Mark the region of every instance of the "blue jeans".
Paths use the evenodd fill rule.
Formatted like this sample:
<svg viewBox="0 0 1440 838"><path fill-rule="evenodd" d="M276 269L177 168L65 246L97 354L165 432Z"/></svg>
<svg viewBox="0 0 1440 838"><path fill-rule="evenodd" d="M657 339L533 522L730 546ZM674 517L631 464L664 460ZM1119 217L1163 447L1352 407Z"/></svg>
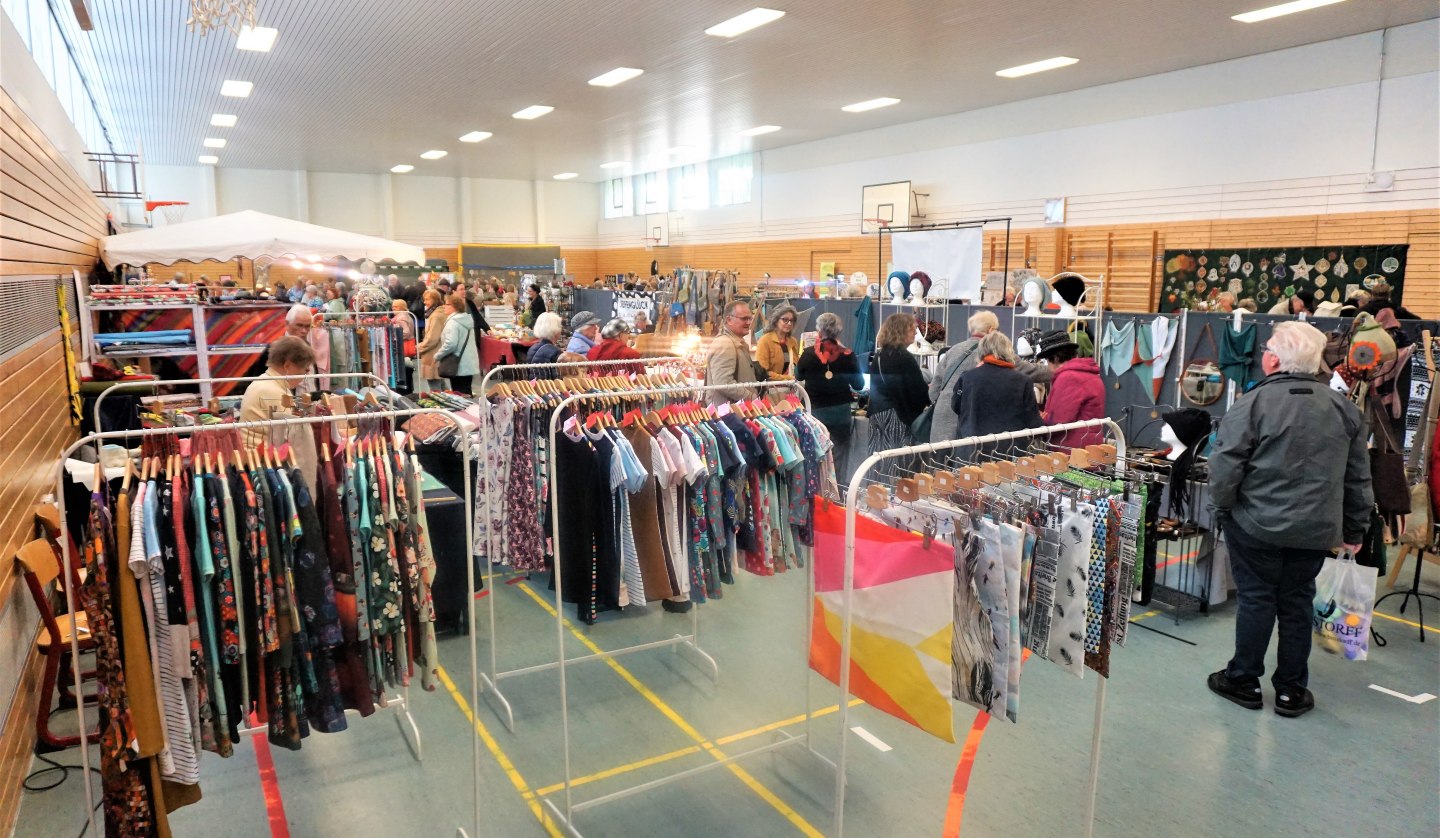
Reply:
<svg viewBox="0 0 1440 838"><path fill-rule="evenodd" d="M1278 659L1272 682L1277 689L1288 686L1305 687L1308 682L1308 658L1310 653L1315 582L1329 551L1292 548L1272 545L1255 538L1230 521L1226 521L1223 528L1237 590L1235 655L1225 669L1229 679L1242 682L1257 682L1264 672L1264 660L1273 628L1278 621Z"/></svg>

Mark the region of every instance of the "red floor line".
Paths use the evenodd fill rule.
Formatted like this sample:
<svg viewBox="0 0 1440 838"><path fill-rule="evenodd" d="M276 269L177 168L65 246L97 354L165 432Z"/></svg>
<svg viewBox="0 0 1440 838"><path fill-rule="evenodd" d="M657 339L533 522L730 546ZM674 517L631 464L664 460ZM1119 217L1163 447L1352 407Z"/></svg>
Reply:
<svg viewBox="0 0 1440 838"><path fill-rule="evenodd" d="M990 717L988 713L979 711L964 744L952 783L944 823L943 838L958 838L960 830L967 788L979 746Z"/></svg>
<svg viewBox="0 0 1440 838"><path fill-rule="evenodd" d="M1163 562L1157 564L1157 569L1168 567L1174 564L1189 560L1195 558L1199 555L1200 550L1198 549L1189 553L1182 555L1169 558Z"/></svg>
<svg viewBox="0 0 1440 838"><path fill-rule="evenodd" d="M275 771L271 749L263 731L250 737L254 745L256 761L270 827L271 838L291 838L283 801Z"/></svg>

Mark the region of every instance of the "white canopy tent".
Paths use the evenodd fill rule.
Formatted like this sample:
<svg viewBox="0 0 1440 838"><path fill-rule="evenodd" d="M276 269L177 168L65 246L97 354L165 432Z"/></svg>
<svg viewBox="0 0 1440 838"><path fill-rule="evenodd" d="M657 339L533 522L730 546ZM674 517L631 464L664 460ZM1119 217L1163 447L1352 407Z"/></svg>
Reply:
<svg viewBox="0 0 1440 838"><path fill-rule="evenodd" d="M383 260L424 264L426 258L422 248L373 236L352 233L249 210L199 220L100 238L101 256L107 267L112 269L119 264L142 265L151 263L170 264L181 261L198 262L210 260L227 261L233 259L307 259L311 257Z"/></svg>

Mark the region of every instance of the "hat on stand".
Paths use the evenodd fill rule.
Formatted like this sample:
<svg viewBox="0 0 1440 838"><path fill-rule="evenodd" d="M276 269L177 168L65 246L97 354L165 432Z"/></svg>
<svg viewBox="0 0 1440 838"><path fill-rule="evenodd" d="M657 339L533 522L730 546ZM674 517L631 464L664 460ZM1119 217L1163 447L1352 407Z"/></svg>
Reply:
<svg viewBox="0 0 1440 838"><path fill-rule="evenodd" d="M1067 303L1072 306L1078 306L1086 291L1085 280L1079 274L1071 273L1063 273L1054 277L1050 282L1051 288Z"/></svg>
<svg viewBox="0 0 1440 838"><path fill-rule="evenodd" d="M1073 347L1078 350L1078 343L1071 337L1067 331L1062 329L1046 331L1040 335L1037 341L1033 342L1033 354L1037 357L1043 359L1058 351L1069 347Z"/></svg>

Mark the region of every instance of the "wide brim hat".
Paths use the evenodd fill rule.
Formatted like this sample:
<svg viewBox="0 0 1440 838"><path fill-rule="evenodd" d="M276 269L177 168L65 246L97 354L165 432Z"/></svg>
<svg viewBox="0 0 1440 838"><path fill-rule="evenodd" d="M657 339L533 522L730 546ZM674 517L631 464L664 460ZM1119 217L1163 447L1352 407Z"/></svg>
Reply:
<svg viewBox="0 0 1440 838"><path fill-rule="evenodd" d="M1078 348L1078 343L1064 330L1052 330L1043 333L1034 344L1034 352L1035 356L1043 359L1058 351L1070 347Z"/></svg>

